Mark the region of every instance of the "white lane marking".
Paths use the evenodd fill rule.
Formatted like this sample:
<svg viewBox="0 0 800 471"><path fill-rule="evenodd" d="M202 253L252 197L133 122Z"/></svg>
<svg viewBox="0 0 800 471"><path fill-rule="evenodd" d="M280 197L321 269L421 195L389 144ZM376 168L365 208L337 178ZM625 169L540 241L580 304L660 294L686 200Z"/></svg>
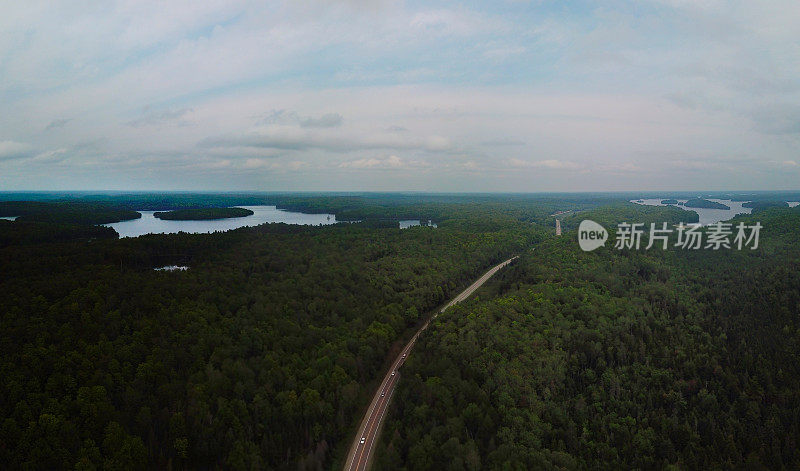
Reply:
<svg viewBox="0 0 800 471"><path fill-rule="evenodd" d="M361 453L354 453L354 459L353 464L355 464L357 469L358 469L363 457L363 454L366 448L366 444L361 444L361 442L357 448L361 448ZM370 414L366 423L364 429L361 434L362 437L368 438L370 429L369 424L375 420L374 413L374 409ZM378 408L382 398L378 398L380 399L373 404ZM354 460L357 455L358 460Z"/></svg>
<svg viewBox="0 0 800 471"><path fill-rule="evenodd" d="M382 410L376 426L374 432L375 436L370 444L366 457L365 462L365 468L366 470L366 465L369 461L372 451L373 446L376 441L374 438L377 438L377 434L384 415L388 407L389 402L396 386L397 381L395 381L393 385L389 394L386 399L385 406Z"/></svg>
<svg viewBox="0 0 800 471"><path fill-rule="evenodd" d="M388 397L384 398L379 395L379 392L387 385L391 383L395 375L390 374L391 371L396 371L401 359L402 358L397 358L390 371L381 383L381 389L378 390L373 398L369 411L367 419L360 431L360 436L364 436L368 437L370 428L370 423L373 423L376 419L375 414L374 416L376 406L380 411L379 403L388 401ZM357 470L363 458L364 448L360 442L354 451L349 469L353 469L354 464ZM361 453L357 453L359 448L361 449Z"/></svg>
<svg viewBox="0 0 800 471"><path fill-rule="evenodd" d="M369 421L373 423L373 427L367 427L363 435L367 441L374 440L375 436L375 432L380 426L380 422L375 423L378 417L371 416ZM364 452L366 449L366 443L358 457L357 462L354 462L357 470L361 468L362 463L368 463L369 455L368 453L365 458ZM382 399L377 403L378 407L376 410L385 410L386 406L388 406L388 401L391 396L390 392L390 396ZM397 381L389 381L387 384L387 389L391 389L395 387ZM379 406L383 403L383 407ZM380 414L381 419L383 414Z"/></svg>
<svg viewBox="0 0 800 471"><path fill-rule="evenodd" d="M370 422L373 417L374 409L380 401L380 397L376 394L371 402L368 411L367 419L359 429L359 435L364 436ZM352 469L353 464L355 464L355 460L358 455L359 457L358 449L362 448L360 442L353 451L353 456L351 460L350 465L348 469ZM387 378L384 378L379 387L383 388L387 382ZM362 452L363 455L363 449Z"/></svg>

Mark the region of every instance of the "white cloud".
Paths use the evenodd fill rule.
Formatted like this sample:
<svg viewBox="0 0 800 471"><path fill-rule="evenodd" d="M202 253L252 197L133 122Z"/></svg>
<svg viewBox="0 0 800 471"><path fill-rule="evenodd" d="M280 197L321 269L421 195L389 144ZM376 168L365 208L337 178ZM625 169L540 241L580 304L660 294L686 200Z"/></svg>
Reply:
<svg viewBox="0 0 800 471"><path fill-rule="evenodd" d="M521 46L511 46L491 45L483 52L483 56L488 59L499 60L503 60L526 53L526 48Z"/></svg>
<svg viewBox="0 0 800 471"><path fill-rule="evenodd" d="M56 149L42 152L32 157L32 160L38 162L48 162L53 163L62 161L68 158L68 150L65 148Z"/></svg>
<svg viewBox="0 0 800 471"><path fill-rule="evenodd" d="M534 166L537 166L545 168L552 169L571 170L580 168L580 166L573 162L551 159L534 162Z"/></svg>
<svg viewBox="0 0 800 471"><path fill-rule="evenodd" d="M184 125L188 124L187 116L189 116L194 111L190 108L181 108L179 109L169 109L157 111L151 110L146 110L141 117L128 122L127 124L134 127L153 126L161 126L169 124L173 124Z"/></svg>
<svg viewBox="0 0 800 471"><path fill-rule="evenodd" d="M324 128L337 127L341 125L343 121L343 117L337 113L329 113L316 118L305 118L300 121L300 125L303 127L312 128Z"/></svg>
<svg viewBox="0 0 800 471"><path fill-rule="evenodd" d="M0 161L24 158L32 155L32 147L28 144L9 140L0 141Z"/></svg>
<svg viewBox="0 0 800 471"><path fill-rule="evenodd" d="M345 120L340 113L326 113L317 117L311 116L301 116L296 112L282 109L280 110L273 110L263 116L258 122L263 125L285 125L290 126L295 125L307 128L329 128L341 126Z"/></svg>
<svg viewBox="0 0 800 471"><path fill-rule="evenodd" d="M395 155L381 158L379 157L372 157L341 162L338 166L339 168L358 169L382 169L386 170L413 169L418 169L430 167L429 163L418 160L411 160L403 159Z"/></svg>
<svg viewBox="0 0 800 471"><path fill-rule="evenodd" d="M46 126L45 131L47 131L55 129L63 128L71 119L54 119Z"/></svg>
<svg viewBox="0 0 800 471"><path fill-rule="evenodd" d="M436 188L462 190L585 189L579 173L589 173L599 187L616 187L621 175L636 174L634 185L793 188L800 131L800 34L800 3L793 0L742 2L654 0L647 5L554 10L548 2L528 4L479 2L466 6L434 1L419 5L389 0L287 2L213 1L206 2L125 0L111 4L59 4L35 0L7 5L0 16L0 130L0 172L4 188L43 188L63 182L112 188L116 184L149 185L149 176L165 168L181 187L225 189L249 184L259 188L277 182L294 189L315 189L319 181L344 181L354 189L421 185L416 178L374 170L422 167L437 180ZM313 180L314 171L334 173L337 177ZM282 180L270 179L279 172L293 175ZM724 162L720 155L738 156Z"/></svg>
<svg viewBox="0 0 800 471"><path fill-rule="evenodd" d="M574 162L552 159L533 161L524 160L517 158L511 158L506 161L510 167L517 168L541 168L555 170L575 170L581 168L581 166Z"/></svg>
<svg viewBox="0 0 800 471"><path fill-rule="evenodd" d="M437 34L468 35L483 27L482 20L478 15L447 9L441 9L437 10L429 10L416 13L410 21L410 26L413 30Z"/></svg>
<svg viewBox="0 0 800 471"><path fill-rule="evenodd" d="M394 169L409 168L411 165L395 155L390 156L385 158L371 158L359 159L341 163L339 167L343 168L366 169Z"/></svg>
<svg viewBox="0 0 800 471"><path fill-rule="evenodd" d="M296 127L281 125L269 125L245 134L233 134L204 139L200 144L202 147L217 148L238 147L276 149L290 151L304 151L316 149L332 152L348 152L373 149L401 149L412 150L416 149L437 152L445 151L451 148L450 141L445 137L433 135L421 138L390 132L353 132L331 131L323 129L311 129L307 126Z"/></svg>

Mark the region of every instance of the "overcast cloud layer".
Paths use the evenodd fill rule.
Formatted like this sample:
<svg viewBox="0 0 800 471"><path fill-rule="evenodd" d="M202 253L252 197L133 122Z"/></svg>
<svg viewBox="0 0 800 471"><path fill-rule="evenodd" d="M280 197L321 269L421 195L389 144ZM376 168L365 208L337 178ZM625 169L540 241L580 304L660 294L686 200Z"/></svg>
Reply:
<svg viewBox="0 0 800 471"><path fill-rule="evenodd" d="M133 0L114 2L5 2L0 13L0 190L342 190L527 191L796 189L800 188L800 6L797 0L764 1L666 0L619 2L508 1L504 2L301 1L279 2L152 1Z"/></svg>

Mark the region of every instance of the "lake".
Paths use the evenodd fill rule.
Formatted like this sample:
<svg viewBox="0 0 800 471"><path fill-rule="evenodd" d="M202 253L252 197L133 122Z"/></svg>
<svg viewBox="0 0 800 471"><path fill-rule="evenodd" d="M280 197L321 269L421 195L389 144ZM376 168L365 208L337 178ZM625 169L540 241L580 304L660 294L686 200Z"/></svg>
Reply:
<svg viewBox="0 0 800 471"><path fill-rule="evenodd" d="M753 209L742 207L743 201L736 201L717 199L707 199L710 201L718 202L730 207L730 210L702 208L687 208L681 205L669 205L661 204L661 201L669 198L660 198L656 199L630 200L634 203L655 206L675 206L689 211L693 211L697 213L699 217L699 223L704 226L722 221L726 221L731 219L738 214L750 214ZM683 199L677 199L678 202L684 203L689 200Z"/></svg>
<svg viewBox="0 0 800 471"><path fill-rule="evenodd" d="M190 267L186 266L168 265L170 266L166 266L155 268L153 269L156 271L185 271L189 269L189 268Z"/></svg>
<svg viewBox="0 0 800 471"><path fill-rule="evenodd" d="M254 211L253 215L242 217L211 220L186 221L168 220L161 220L153 216L154 211L139 211L143 216L139 219L130 220L104 225L113 228L119 233L120 237L135 237L147 234L184 232L189 233L211 233L217 231L225 231L247 226L255 226L266 223L282 223L304 225L324 225L337 223L334 214L308 214L277 209L276 206L237 206Z"/></svg>
<svg viewBox="0 0 800 471"><path fill-rule="evenodd" d="M0 217L0 220L7 220L12 221L16 220L18 216L6 216L4 217Z"/></svg>
<svg viewBox="0 0 800 471"><path fill-rule="evenodd" d="M399 229L403 229L415 226L423 225L420 220L399 220ZM438 226L430 220L429 219L425 225L436 228Z"/></svg>

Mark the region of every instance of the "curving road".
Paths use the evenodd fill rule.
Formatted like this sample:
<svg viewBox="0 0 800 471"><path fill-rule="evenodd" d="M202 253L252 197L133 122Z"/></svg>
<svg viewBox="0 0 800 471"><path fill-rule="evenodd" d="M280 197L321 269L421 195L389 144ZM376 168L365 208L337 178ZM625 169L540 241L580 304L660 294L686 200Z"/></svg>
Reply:
<svg viewBox="0 0 800 471"><path fill-rule="evenodd" d="M374 446L377 441L384 416L400 375L398 369L405 361L419 336L429 325L430 318L420 328L405 346L394 361L375 394L371 403L362 421L354 441L351 447L344 467L345 471L368 470ZM495 274L499 270L518 257L515 256L497 265L491 269L453 299L438 312L432 318L457 303L463 301Z"/></svg>

